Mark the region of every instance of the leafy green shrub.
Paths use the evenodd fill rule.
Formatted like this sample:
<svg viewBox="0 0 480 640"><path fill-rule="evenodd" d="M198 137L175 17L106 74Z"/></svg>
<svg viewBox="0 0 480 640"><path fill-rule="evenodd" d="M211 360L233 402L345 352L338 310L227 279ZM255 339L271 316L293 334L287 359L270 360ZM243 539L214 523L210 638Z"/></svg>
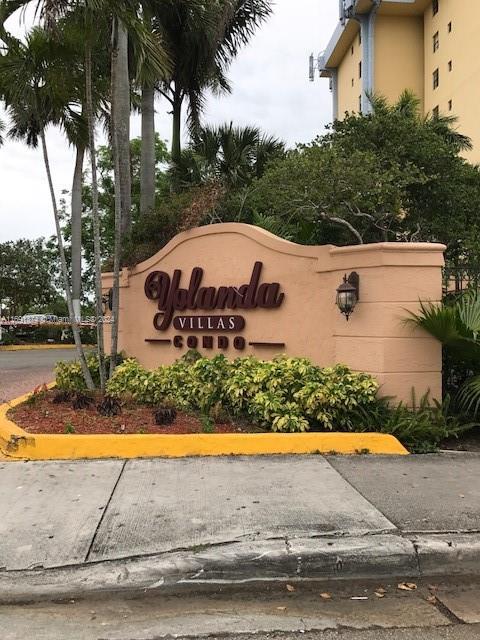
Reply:
<svg viewBox="0 0 480 640"><path fill-rule="evenodd" d="M149 371L145 369L134 359L127 359L116 368L112 377L108 382L108 391L110 395L118 397L129 396L134 400L140 403L155 405L162 404L167 398L166 392L167 386L166 371L166 367L161 367L153 371Z"/></svg>
<svg viewBox="0 0 480 640"><path fill-rule="evenodd" d="M197 411L207 416L214 407L221 407L228 413L274 431L287 432L306 431L310 429L328 429L353 430L355 426L352 416L352 409L359 407L366 407L375 401L378 385L372 377L363 373L354 373L342 365L323 369L302 358L277 357L272 361L261 361L253 357L240 358L230 363L222 354L213 358L182 359L169 366L163 366L153 371L147 371L134 360L127 360L116 369L107 386L108 392L118 397L130 396L139 402L154 405L165 402L172 402L178 410Z"/></svg>
<svg viewBox="0 0 480 640"><path fill-rule="evenodd" d="M55 370L56 385L58 389L66 391L86 391L86 386L83 377L80 362L76 360L75 361L65 362L61 361L56 363ZM96 353L90 353L86 355L87 365L92 376L93 382L98 387L100 383L99 363ZM124 354L118 354L117 359L118 366L124 361ZM108 373L110 357L106 357L105 360L107 373Z"/></svg>
<svg viewBox="0 0 480 640"><path fill-rule="evenodd" d="M2 332L2 337L0 341L0 345L5 345L7 346L21 344L21 340L20 339L16 337L15 333L4 329Z"/></svg>
<svg viewBox="0 0 480 640"><path fill-rule="evenodd" d="M56 384L59 389L67 391L79 391L86 390L86 386L83 377L80 362L78 361L74 361L72 362L58 362L55 367L55 372ZM94 363L91 357L87 357L87 364L93 376Z"/></svg>
<svg viewBox="0 0 480 640"><path fill-rule="evenodd" d="M434 452L442 441L450 437L457 437L462 433L476 427L476 423L462 423L461 417L450 415L451 402L448 396L444 399L443 404L435 400L431 402L428 393L423 396L417 404L414 392L412 390L412 406L408 407L403 402L393 407L389 398L378 398L375 403L367 407L360 407L353 412L352 416L356 425L356 431L372 431L394 435L411 453L427 453Z"/></svg>

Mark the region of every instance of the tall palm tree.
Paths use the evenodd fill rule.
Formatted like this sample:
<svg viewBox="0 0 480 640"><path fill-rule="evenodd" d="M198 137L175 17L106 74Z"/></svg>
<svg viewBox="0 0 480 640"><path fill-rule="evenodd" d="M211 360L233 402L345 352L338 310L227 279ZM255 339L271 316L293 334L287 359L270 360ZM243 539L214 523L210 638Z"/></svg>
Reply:
<svg viewBox="0 0 480 640"><path fill-rule="evenodd" d="M62 39L72 40L84 63L81 69L82 75L78 83L82 88L79 92L82 97L82 114L86 114L87 143L81 146L77 146L74 184L72 188L72 260L74 264L72 270L72 289L75 303L76 268L80 271L78 263L82 259L74 251L80 243L79 251L81 255L82 176L83 158L87 144L90 152L91 185L92 193L92 220L95 274L95 303L97 322L97 351L99 366L100 389L104 390L106 382L105 357L103 326L99 321L103 313L101 278L101 253L100 220L98 202L98 185L96 160L95 123L101 102L106 102L108 87L108 52L104 42L108 41L108 21L99 19L95 21L92 12L83 6L79 6L65 16L57 26L56 33L60 30ZM92 51L95 47L95 82L93 82L93 70Z"/></svg>
<svg viewBox="0 0 480 640"><path fill-rule="evenodd" d="M76 154L71 193L71 261L72 283L72 299L75 316L81 319L81 298L82 282L81 275L82 253L82 216L83 168L85 153L85 146L79 143L76 147Z"/></svg>
<svg viewBox="0 0 480 640"><path fill-rule="evenodd" d="M63 282L74 339L83 374L87 388L93 389L94 385L86 360L81 341L79 328L73 304L58 208L52 177L45 133L46 127L51 124L62 127L67 132L78 130L80 118L77 105L72 98L72 87L69 81L74 60L68 47L53 40L43 29L36 27L28 35L25 43L10 40L7 52L0 56L0 92L6 105L8 114L13 124L9 132L10 137L25 140L28 145L36 147L40 139L54 216Z"/></svg>
<svg viewBox="0 0 480 640"><path fill-rule="evenodd" d="M169 60L162 42L158 35L147 30L139 17L139 4L131 0L84 0L84 7L99 19L110 18L112 26L111 71L111 110L112 132L111 137L113 154L115 159L115 206L116 212L115 253L113 287L113 322L112 326L111 367L115 365L117 357L119 310L119 280L122 234L129 228L131 215L129 125L130 109L130 82L128 62L128 39L130 35L133 47L137 50L137 58L148 58L152 66L156 68L158 77L163 77L169 70ZM34 0L41 18L47 27L54 25L76 5L69 0ZM26 6L32 0L0 0L0 36L4 30L4 22L16 9ZM97 277L97 292L99 286Z"/></svg>
<svg viewBox="0 0 480 640"><path fill-rule="evenodd" d="M192 131L199 127L200 119L205 103L206 92L210 90L216 93L229 92L230 86L225 73L241 47L248 43L257 28L271 13L272 0L220 0L208 3L199 3L182 0L171 0L154 4L152 21L154 26L163 36L172 59L172 71L167 81L160 83L160 92L172 105L172 160L174 164L180 162L181 154L181 134L182 108L184 101L188 101L188 120Z"/></svg>

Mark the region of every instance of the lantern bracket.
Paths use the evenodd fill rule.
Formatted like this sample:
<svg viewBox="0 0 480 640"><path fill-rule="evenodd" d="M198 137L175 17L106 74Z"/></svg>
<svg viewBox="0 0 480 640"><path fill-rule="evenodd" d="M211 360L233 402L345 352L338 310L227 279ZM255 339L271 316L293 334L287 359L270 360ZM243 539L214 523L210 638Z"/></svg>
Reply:
<svg viewBox="0 0 480 640"><path fill-rule="evenodd" d="M347 276L347 282L354 287L355 287L357 295L357 303L360 299L359 291L360 289L360 277L358 273L354 271Z"/></svg>

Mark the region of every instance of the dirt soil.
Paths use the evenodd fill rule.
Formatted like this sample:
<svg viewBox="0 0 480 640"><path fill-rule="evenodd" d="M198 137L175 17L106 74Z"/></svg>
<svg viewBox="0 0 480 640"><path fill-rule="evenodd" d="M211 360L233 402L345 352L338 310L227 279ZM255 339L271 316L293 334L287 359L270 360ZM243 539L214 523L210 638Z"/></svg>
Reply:
<svg viewBox="0 0 480 640"><path fill-rule="evenodd" d="M478 427L462 435L458 438L451 438L446 440L441 443L440 448L443 450L464 451L469 452L480 452L480 427Z"/></svg>
<svg viewBox="0 0 480 640"><path fill-rule="evenodd" d="M64 434L68 433L83 434L183 434L204 433L202 424L198 416L179 412L173 424L159 426L155 424L154 408L146 406L131 404L123 405L119 415L111 417L102 416L97 410L98 401L94 402L89 408L77 410L72 408L72 402L52 403L55 391L40 394L33 402L24 403L10 410L7 416L27 432L34 433ZM259 432L254 426L227 422L220 422L213 425L212 433L244 433Z"/></svg>

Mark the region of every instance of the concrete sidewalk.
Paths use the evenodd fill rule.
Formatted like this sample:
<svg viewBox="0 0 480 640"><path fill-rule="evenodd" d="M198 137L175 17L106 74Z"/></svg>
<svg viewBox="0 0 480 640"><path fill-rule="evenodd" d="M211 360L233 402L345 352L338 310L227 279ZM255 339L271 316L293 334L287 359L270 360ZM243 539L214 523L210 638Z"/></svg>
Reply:
<svg viewBox="0 0 480 640"><path fill-rule="evenodd" d="M9 601L80 594L98 590L173 588L211 583L252 580L451 575L480 575L480 454L442 454L427 456L389 457L324 457L320 456L123 460L63 462L0 463L0 601Z"/></svg>

